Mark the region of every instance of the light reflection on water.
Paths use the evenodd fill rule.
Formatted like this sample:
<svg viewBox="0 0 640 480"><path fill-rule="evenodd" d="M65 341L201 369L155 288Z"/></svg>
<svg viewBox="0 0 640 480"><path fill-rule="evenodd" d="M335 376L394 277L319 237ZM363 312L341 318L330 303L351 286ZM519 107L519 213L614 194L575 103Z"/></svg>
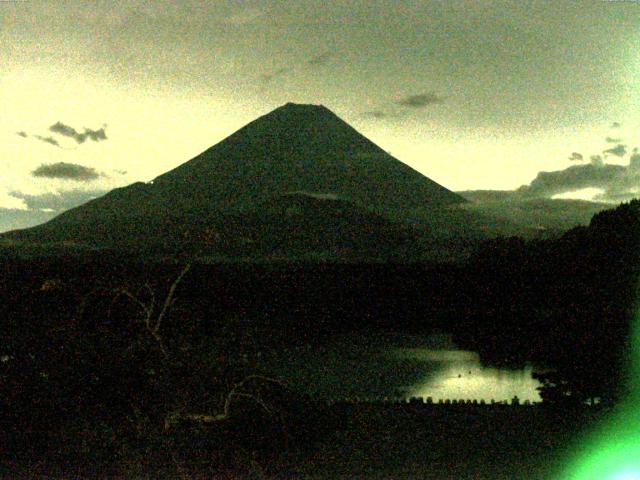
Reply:
<svg viewBox="0 0 640 480"><path fill-rule="evenodd" d="M450 399L469 399L490 402L491 400L500 401L511 400L515 395L522 401L539 402L541 399L536 388L541 384L531 376L534 369L530 366L517 370L510 370L485 367L481 365L479 356L474 352L451 350L430 350L415 348L417 349L400 349L394 354L401 358L412 357L424 360L430 366L438 365L436 375L426 375L423 381L415 385L407 387L407 395L426 398L431 396L434 401Z"/></svg>
<svg viewBox="0 0 640 480"><path fill-rule="evenodd" d="M498 401L511 400L515 395L522 401L538 402L540 398L536 388L539 384L532 376L532 367L515 370L490 368L482 366L478 355L473 352L456 350L449 335L416 336L374 333L342 336L320 345L302 346L287 352L273 352L265 359L267 368L313 397L326 398L370 398L379 399L387 397L431 397L435 401L442 399Z"/></svg>

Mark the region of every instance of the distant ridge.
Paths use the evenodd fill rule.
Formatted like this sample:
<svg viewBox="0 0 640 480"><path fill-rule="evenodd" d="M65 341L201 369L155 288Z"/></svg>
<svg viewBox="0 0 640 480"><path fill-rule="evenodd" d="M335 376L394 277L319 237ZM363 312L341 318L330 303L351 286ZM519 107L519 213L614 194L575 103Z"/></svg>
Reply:
<svg viewBox="0 0 640 480"><path fill-rule="evenodd" d="M101 197L63 213L45 224L29 229L6 233L0 237L31 242L70 242L101 247L122 246L136 248L142 245L159 244L165 249L179 248L174 244L184 237L197 238L208 225L224 225L224 217L258 209L270 199L287 194L306 195L319 198L335 198L394 222L419 223L430 219L436 210L458 206L466 202L464 198L448 190L393 157L358 132L324 106L287 103L250 123L194 158L146 183L137 183L114 190Z"/></svg>

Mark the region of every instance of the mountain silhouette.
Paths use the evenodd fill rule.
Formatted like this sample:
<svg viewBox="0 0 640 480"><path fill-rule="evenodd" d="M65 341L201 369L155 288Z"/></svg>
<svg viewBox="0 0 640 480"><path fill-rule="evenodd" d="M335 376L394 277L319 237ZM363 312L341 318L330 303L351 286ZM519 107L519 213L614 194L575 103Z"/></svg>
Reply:
<svg viewBox="0 0 640 480"><path fill-rule="evenodd" d="M63 213L45 224L25 230L10 232L0 237L29 242L67 242L102 247L120 246L135 248L155 244L167 250L178 249L178 245L200 238L205 230L223 232L225 237L260 235L256 232L250 235L240 218L263 230L267 228L265 220L255 221L261 214L274 220L274 214L267 215L267 204L277 198L279 203L304 200L335 212L320 217L316 209L312 214L326 220L324 233L335 235L340 207L364 229L395 222L416 225L438 225L438 231L466 223L457 217L450 222L451 211L459 211L459 215L468 215L457 208L467 200L441 186L393 157L358 132L324 106L287 103L250 123L194 158L146 183L140 182L114 190L101 197ZM323 230L317 220L314 231ZM442 211L447 212L443 223Z"/></svg>

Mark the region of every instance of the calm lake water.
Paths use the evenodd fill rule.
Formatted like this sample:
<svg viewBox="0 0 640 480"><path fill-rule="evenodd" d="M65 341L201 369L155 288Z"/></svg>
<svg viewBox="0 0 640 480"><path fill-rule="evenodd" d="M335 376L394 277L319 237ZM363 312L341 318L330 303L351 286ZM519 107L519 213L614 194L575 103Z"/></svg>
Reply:
<svg viewBox="0 0 640 480"><path fill-rule="evenodd" d="M416 336L385 334L363 334L342 336L320 345L298 347L284 352L273 352L263 359L265 366L298 388L317 398L337 399L344 398L388 398L432 397L434 401L450 399L474 399L489 402L493 399L497 401L511 400L516 395L523 401L538 402L540 398L536 388L540 383L532 377L532 367L516 370L490 368L482 365L476 353L457 349L449 335Z"/></svg>

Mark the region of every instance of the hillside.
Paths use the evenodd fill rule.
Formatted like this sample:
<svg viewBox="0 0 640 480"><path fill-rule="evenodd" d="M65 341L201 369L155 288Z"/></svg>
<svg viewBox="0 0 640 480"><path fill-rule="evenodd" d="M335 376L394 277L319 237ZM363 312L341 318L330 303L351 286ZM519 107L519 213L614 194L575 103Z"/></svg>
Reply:
<svg viewBox="0 0 640 480"><path fill-rule="evenodd" d="M527 238L556 237L575 226L588 225L592 217L597 213L612 207L612 205L607 203L579 200L523 197L514 191L480 190L456 192L469 201L463 207L466 211L502 221L510 225L514 230L508 234L523 236Z"/></svg>

